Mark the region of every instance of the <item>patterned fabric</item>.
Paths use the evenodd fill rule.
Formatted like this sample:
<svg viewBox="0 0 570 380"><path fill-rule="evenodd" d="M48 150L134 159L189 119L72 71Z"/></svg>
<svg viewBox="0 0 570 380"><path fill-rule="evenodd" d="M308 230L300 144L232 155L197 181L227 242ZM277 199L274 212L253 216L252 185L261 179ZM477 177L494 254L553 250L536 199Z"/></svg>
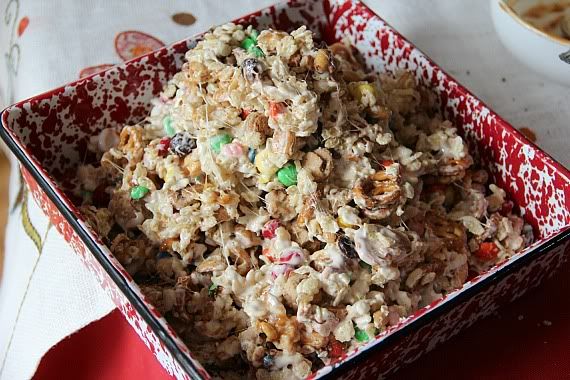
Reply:
<svg viewBox="0 0 570 380"><path fill-rule="evenodd" d="M20 0L0 0L0 107L98 71L210 27L267 5L273 0L246 0L227 2L168 0L122 1L102 0L96 1L62 0L42 1ZM31 377L42 355L55 343L90 322L107 314L114 307L59 235L55 232L22 185L17 168L14 163L11 177L10 208L4 268L0 278L0 379L18 379ZM538 144L566 165L570 165L570 152L566 147L570 116L570 91L566 88L547 82L522 66L506 53L493 32L487 3L476 0L453 1L395 0L369 0L370 5L435 60L516 126L530 128L527 132L536 134Z"/></svg>

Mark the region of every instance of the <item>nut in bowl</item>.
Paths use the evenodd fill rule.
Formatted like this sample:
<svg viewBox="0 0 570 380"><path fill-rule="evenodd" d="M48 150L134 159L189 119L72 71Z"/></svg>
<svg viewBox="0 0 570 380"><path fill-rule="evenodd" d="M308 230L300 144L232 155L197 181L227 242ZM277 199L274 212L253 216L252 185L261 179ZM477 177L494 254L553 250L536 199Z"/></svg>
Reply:
<svg viewBox="0 0 570 380"><path fill-rule="evenodd" d="M535 71L561 84L570 85L570 1L564 0L491 0L491 9L494 25L499 37L507 49L523 63Z"/></svg>

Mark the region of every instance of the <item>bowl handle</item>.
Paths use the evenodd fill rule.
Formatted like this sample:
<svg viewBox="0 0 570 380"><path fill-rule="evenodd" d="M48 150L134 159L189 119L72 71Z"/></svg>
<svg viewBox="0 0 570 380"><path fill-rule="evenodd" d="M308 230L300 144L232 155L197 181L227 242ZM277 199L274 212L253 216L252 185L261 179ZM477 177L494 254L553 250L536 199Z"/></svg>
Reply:
<svg viewBox="0 0 570 380"><path fill-rule="evenodd" d="M559 56L559 58L564 62L570 64L570 50L566 51L568 52L562 53Z"/></svg>

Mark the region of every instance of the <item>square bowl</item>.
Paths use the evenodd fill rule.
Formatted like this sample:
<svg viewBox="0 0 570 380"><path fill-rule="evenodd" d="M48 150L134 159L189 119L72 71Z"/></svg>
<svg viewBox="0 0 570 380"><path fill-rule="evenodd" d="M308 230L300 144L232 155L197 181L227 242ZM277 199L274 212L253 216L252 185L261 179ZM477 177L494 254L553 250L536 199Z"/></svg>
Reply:
<svg viewBox="0 0 570 380"><path fill-rule="evenodd" d="M567 258L570 252L570 173L491 110L363 4L357 1L331 0L294 1L290 0L238 19L236 23L290 30L304 24L321 39L330 43L347 37L358 49L371 70L393 72L402 69L411 71L418 82L432 89L437 96L443 115L454 123L468 143L471 152L491 174L493 181L505 190L534 231L536 241L529 247L470 280L458 289L407 317L355 350L335 359L333 363L312 374L312 378L344 376L348 378L365 378L389 375L481 318L491 314L503 303L513 300L551 275ZM104 128L141 121L150 110L150 100L158 96L164 83L181 68L185 52L200 39L197 35L110 69L18 103L3 111L0 135L22 164L22 173L33 197L113 300L143 341L172 376L180 379L211 378L166 321L148 301L137 285L81 215L70 190L78 166L95 158L86 153L89 138Z"/></svg>

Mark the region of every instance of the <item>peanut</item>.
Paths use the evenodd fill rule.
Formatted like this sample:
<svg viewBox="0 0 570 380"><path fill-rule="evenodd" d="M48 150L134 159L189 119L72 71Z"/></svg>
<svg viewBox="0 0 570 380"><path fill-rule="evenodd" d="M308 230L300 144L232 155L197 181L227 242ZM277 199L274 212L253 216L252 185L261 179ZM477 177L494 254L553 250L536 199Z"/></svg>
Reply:
<svg viewBox="0 0 570 380"><path fill-rule="evenodd" d="M329 52L325 49L321 49L319 50L318 50L314 58L314 66L315 70L319 73L332 72L332 65L331 65Z"/></svg>
<svg viewBox="0 0 570 380"><path fill-rule="evenodd" d="M279 338L277 331L274 326L268 323L268 322L263 321L259 323L259 326L261 330L266 336L268 341L277 341Z"/></svg>

